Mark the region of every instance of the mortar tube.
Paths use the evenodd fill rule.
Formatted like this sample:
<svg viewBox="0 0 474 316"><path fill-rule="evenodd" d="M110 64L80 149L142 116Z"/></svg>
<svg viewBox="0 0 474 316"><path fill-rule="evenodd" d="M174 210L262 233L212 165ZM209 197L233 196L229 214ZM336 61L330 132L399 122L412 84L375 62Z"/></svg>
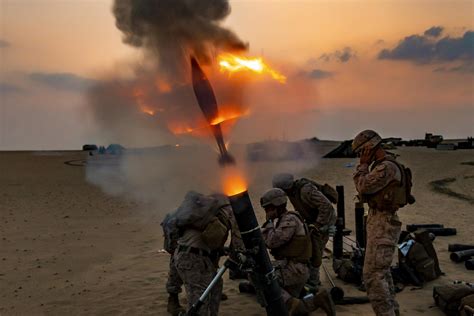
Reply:
<svg viewBox="0 0 474 316"><path fill-rule="evenodd" d="M356 237L357 245L362 248L365 248L366 244L364 216L364 208L363 203L359 202L355 202L355 217L356 233Z"/></svg>
<svg viewBox="0 0 474 316"><path fill-rule="evenodd" d="M267 315L272 316L288 316L288 312L285 303L282 298L281 289L276 278L274 271L274 267L272 266L254 210L252 206L248 191L245 191L228 197L246 249L249 256L253 257L255 264L254 271L256 278L261 284L254 284L261 287L266 303L265 307Z"/></svg>
<svg viewBox="0 0 474 316"><path fill-rule="evenodd" d="M454 252L467 250L474 249L474 245L460 244L449 244L448 247L448 251L450 252Z"/></svg>
<svg viewBox="0 0 474 316"><path fill-rule="evenodd" d="M467 270L474 270L474 259L470 259L465 261L465 266Z"/></svg>
<svg viewBox="0 0 474 316"><path fill-rule="evenodd" d="M460 262L465 261L469 259L473 256L474 256L474 249L469 249L471 250L466 250L462 251L454 252L450 254L450 258L451 260L459 263Z"/></svg>
<svg viewBox="0 0 474 316"><path fill-rule="evenodd" d="M338 194L337 211L336 232L333 238L333 254L335 259L341 259L343 256L343 231L345 227L345 220L344 197L344 186L336 186L336 190Z"/></svg>

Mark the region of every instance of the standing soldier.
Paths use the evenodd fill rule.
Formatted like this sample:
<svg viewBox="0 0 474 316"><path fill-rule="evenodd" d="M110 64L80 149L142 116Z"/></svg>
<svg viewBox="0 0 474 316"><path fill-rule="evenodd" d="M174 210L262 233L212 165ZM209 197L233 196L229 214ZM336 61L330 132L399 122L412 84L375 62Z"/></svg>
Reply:
<svg viewBox="0 0 474 316"><path fill-rule="evenodd" d="M177 212L181 211L181 214L187 213L192 221L187 221L187 225L182 225L178 224L180 231L180 236L177 242L177 248L174 254L175 265L179 275L183 281L185 286L189 310L194 303L196 303L214 277L217 271L219 259L223 252L223 248L228 236L230 221L228 217L230 206L228 202L215 195L207 196L194 192L190 192L187 196ZM199 315L210 316L217 316L222 293L222 279L220 279L217 285L213 287L206 301L200 309ZM197 218L195 214L202 214L202 217Z"/></svg>
<svg viewBox="0 0 474 316"><path fill-rule="evenodd" d="M359 195L359 199L363 202L367 202L369 206L369 213L366 226L367 241L363 274L368 297L377 316L390 316L399 315L399 306L396 300L393 282L390 269L396 245L399 238L402 225L396 213L398 209L408 203L412 204L415 200L411 194L411 172L382 149L381 145L382 139L375 131L366 130L359 133L354 139L352 145L352 150L359 155L360 161L354 176L354 182Z"/></svg>
<svg viewBox="0 0 474 316"><path fill-rule="evenodd" d="M310 275L308 283L316 288L320 285L319 270L322 263L323 253L330 236L334 236L335 230L336 214L331 202L325 194L319 189L323 187L321 185L318 189L318 184L308 179L302 178L295 181L292 174L285 173L281 173L274 176L272 181L273 187L282 189L288 196L296 211L301 215L308 225L310 229L312 244L312 257L310 261ZM332 189L334 191L331 198L334 203L337 201L337 193ZM326 184L324 188L330 188Z"/></svg>
<svg viewBox="0 0 474 316"><path fill-rule="evenodd" d="M282 288L282 295L291 316L303 313L307 313L315 310L320 307L329 315L335 315L335 307L330 296L326 290L321 291L315 295L303 300L299 299L302 290L309 276L308 262L311 256L311 239L308 232L308 229L300 215L295 212L291 212L286 209L287 197L284 191L278 188L274 188L267 191L261 198L260 202L266 213L266 221L262 228L262 233L265 243L276 260L273 264L279 283Z"/></svg>
<svg viewBox="0 0 474 316"><path fill-rule="evenodd" d="M179 233L177 229L173 229L174 224L174 220L171 214L167 214L161 225L163 229L164 235L164 249L171 255L170 257L168 277L166 285L166 289L169 295L168 297L167 310L171 315L176 316L180 314L185 312L185 310L180 304L179 299L179 295L182 291L183 282L180 277L176 268L175 263L174 257L173 255L177 247L177 241L179 237Z"/></svg>

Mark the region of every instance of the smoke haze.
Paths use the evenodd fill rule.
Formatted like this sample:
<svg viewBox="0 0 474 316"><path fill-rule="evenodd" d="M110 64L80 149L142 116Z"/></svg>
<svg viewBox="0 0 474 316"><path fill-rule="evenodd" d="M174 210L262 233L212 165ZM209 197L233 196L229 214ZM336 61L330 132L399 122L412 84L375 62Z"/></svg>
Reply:
<svg viewBox="0 0 474 316"><path fill-rule="evenodd" d="M121 155L98 155L90 157L87 168L87 179L100 187L109 194L126 196L150 203L163 214L178 205L187 191L194 190L205 194L222 191L222 170L218 167L216 146L209 127L197 103L190 81L190 55L196 56L207 74L217 97L220 114L227 111L239 113L242 117L221 123L226 141L230 141L230 151L237 161L237 166L246 174L250 187L258 190L257 196L270 186L272 173L283 170L297 172L314 163L316 154L312 152L303 159L281 161L282 151L278 142L266 148L270 154L263 162L249 162L245 145L235 145L240 135L253 140L266 138L270 135L278 135L286 124L284 116L290 113L313 108L314 95L311 83L298 73L288 73L288 79L285 85L266 77L253 74L241 73L230 75L221 73L216 67L215 52L245 51L246 46L234 33L220 26L220 22L231 12L227 1L172 1L116 0L113 9L117 27L122 31L124 43L145 49L144 60L131 66L131 75L121 69L101 80L88 92L88 99L92 114L100 127L102 138L110 143L120 143L130 149ZM155 148L137 150L132 148L151 146ZM240 124L246 120L252 124ZM283 155L294 156L286 151Z"/></svg>

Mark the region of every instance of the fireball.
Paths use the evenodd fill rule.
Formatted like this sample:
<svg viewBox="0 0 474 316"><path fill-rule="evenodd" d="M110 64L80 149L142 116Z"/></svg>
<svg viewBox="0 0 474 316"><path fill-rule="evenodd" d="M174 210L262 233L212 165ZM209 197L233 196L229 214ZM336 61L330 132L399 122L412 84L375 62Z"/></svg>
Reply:
<svg viewBox="0 0 474 316"><path fill-rule="evenodd" d="M260 74L267 74L282 84L286 82L286 76L273 69L263 61L262 57L250 58L225 53L218 56L218 61L220 68L220 72L229 72L230 74L243 71L247 71L254 72Z"/></svg>

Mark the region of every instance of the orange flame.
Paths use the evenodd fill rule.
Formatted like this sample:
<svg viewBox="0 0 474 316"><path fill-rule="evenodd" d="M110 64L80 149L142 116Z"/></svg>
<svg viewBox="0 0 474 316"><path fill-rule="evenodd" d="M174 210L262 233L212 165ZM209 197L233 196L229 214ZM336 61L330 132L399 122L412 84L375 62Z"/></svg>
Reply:
<svg viewBox="0 0 474 316"><path fill-rule="evenodd" d="M169 124L168 128L173 134L177 135L191 133L195 130L191 127L186 125L170 124Z"/></svg>
<svg viewBox="0 0 474 316"><path fill-rule="evenodd" d="M218 56L218 60L220 67L221 72L227 71L230 73L238 72L247 70L255 72L261 74L268 74L274 79L282 83L286 83L286 76L273 69L265 63L261 57L252 58L248 58L231 54L226 53Z"/></svg>
<svg viewBox="0 0 474 316"><path fill-rule="evenodd" d="M245 115L249 115L249 110L244 111L238 107L224 106L219 109L219 113L217 117L213 119L210 123L212 125L217 125L225 121L233 120Z"/></svg>
<svg viewBox="0 0 474 316"><path fill-rule="evenodd" d="M223 180L223 184L224 192L227 196L231 196L236 195L247 190L247 182L241 170L237 169L234 167L228 167L224 169Z"/></svg>
<svg viewBox="0 0 474 316"><path fill-rule="evenodd" d="M157 79L155 83L155 85L159 92L166 93L168 93L172 91L172 89L171 85L167 82L160 79Z"/></svg>
<svg viewBox="0 0 474 316"><path fill-rule="evenodd" d="M153 116L155 115L156 111L146 104L145 99L145 91L139 87L137 87L133 89L133 95L139 107L140 111L148 115Z"/></svg>

